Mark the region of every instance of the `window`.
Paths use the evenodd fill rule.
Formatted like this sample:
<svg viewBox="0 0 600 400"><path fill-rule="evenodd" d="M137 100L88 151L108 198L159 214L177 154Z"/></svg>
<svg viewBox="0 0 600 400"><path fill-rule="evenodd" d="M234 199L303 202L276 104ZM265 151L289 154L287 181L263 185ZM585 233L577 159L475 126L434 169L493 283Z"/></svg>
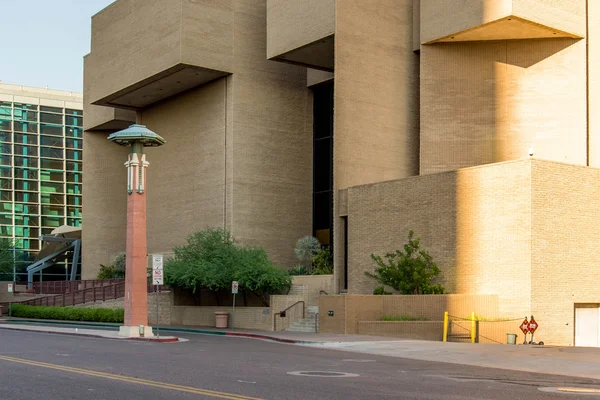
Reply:
<svg viewBox="0 0 600 400"><path fill-rule="evenodd" d="M21 121L38 122L38 113L34 111L15 109L14 112L14 120L17 121Z"/></svg>
<svg viewBox="0 0 600 400"><path fill-rule="evenodd" d="M63 123L63 116L59 114L40 113L40 122L44 123L57 124L62 125Z"/></svg>
<svg viewBox="0 0 600 400"><path fill-rule="evenodd" d="M0 131L0 141L3 142L8 142L8 143L12 142L12 136L10 132L4 132Z"/></svg>
<svg viewBox="0 0 600 400"><path fill-rule="evenodd" d="M37 157L38 155L38 148L34 146L15 145L14 148L14 154L17 155L28 156Z"/></svg>
<svg viewBox="0 0 600 400"><path fill-rule="evenodd" d="M6 106L0 105L0 118L8 119L12 119L12 109L10 105Z"/></svg>
<svg viewBox="0 0 600 400"><path fill-rule="evenodd" d="M81 196L69 195L67 195L67 205L72 206L81 206L82 202Z"/></svg>
<svg viewBox="0 0 600 400"><path fill-rule="evenodd" d="M53 205L50 205L46 206L42 206L42 214L45 216L64 216L64 208L63 206Z"/></svg>
<svg viewBox="0 0 600 400"><path fill-rule="evenodd" d="M13 230L12 226L0 226L0 236L7 237L12 237L12 234Z"/></svg>
<svg viewBox="0 0 600 400"><path fill-rule="evenodd" d="M40 229L38 228L25 227L18 226L14 228L15 233L15 236L20 238L24 238L37 239L39 236Z"/></svg>
<svg viewBox="0 0 600 400"><path fill-rule="evenodd" d="M66 185L67 189L67 194L81 194L82 192L82 185L80 184L68 184Z"/></svg>
<svg viewBox="0 0 600 400"><path fill-rule="evenodd" d="M12 167L10 166L0 166L0 178L11 178L12 176Z"/></svg>
<svg viewBox="0 0 600 400"><path fill-rule="evenodd" d="M14 174L15 178L20 179L38 180L38 170L36 169L24 169L18 168L20 169L15 169Z"/></svg>
<svg viewBox="0 0 600 400"><path fill-rule="evenodd" d="M64 170L64 162L61 160L46 159L42 158L41 160L40 158L41 167L42 169L55 170L60 171Z"/></svg>
<svg viewBox="0 0 600 400"><path fill-rule="evenodd" d="M69 183L82 183L82 175L81 173L69 172L66 175L66 181Z"/></svg>
<svg viewBox="0 0 600 400"><path fill-rule="evenodd" d="M64 184L62 183L48 182L41 182L40 187L40 192L47 193L64 193Z"/></svg>
<svg viewBox="0 0 600 400"><path fill-rule="evenodd" d="M25 203L15 203L15 214L31 214L38 215L39 213L39 207L36 205L29 204Z"/></svg>
<svg viewBox="0 0 600 400"><path fill-rule="evenodd" d="M44 193L40 193L40 199L42 204L63 205L64 203L64 195L62 194Z"/></svg>
<svg viewBox="0 0 600 400"><path fill-rule="evenodd" d="M63 180L64 175L62 171L47 171L44 170L40 171L40 180L43 181L53 181L62 182Z"/></svg>
<svg viewBox="0 0 600 400"><path fill-rule="evenodd" d="M6 202L0 202L0 212L5 213L12 213L13 209L13 207L12 203Z"/></svg>
<svg viewBox="0 0 600 400"><path fill-rule="evenodd" d="M81 208L79 207L67 207L67 216L70 217L74 217L81 218Z"/></svg>
<svg viewBox="0 0 600 400"><path fill-rule="evenodd" d="M69 218L67 220L67 225L71 226L80 227L81 225L81 219Z"/></svg>
<svg viewBox="0 0 600 400"><path fill-rule="evenodd" d="M27 104L21 103L14 103L14 108L18 108L28 110L37 111L38 109L38 105Z"/></svg>
<svg viewBox="0 0 600 400"><path fill-rule="evenodd" d="M10 179L0 179L0 190L11 190L12 188L12 182L14 182Z"/></svg>
<svg viewBox="0 0 600 400"><path fill-rule="evenodd" d="M40 106L40 111L44 112L57 113L61 114L63 113L63 109L61 108L45 106Z"/></svg>
<svg viewBox="0 0 600 400"><path fill-rule="evenodd" d="M71 137L82 138L83 136L83 129L81 128L70 127L66 127L66 136Z"/></svg>
<svg viewBox="0 0 600 400"><path fill-rule="evenodd" d="M61 125L57 125L41 124L40 127L40 133L42 134L59 136L63 136L63 126Z"/></svg>
<svg viewBox="0 0 600 400"><path fill-rule="evenodd" d="M42 226L47 227L58 227L64 224L64 217L42 217L41 220L42 222Z"/></svg>
<svg viewBox="0 0 600 400"><path fill-rule="evenodd" d="M0 165L5 166L11 167L12 166L11 159L12 157L9 155L0 155Z"/></svg>
<svg viewBox="0 0 600 400"><path fill-rule="evenodd" d="M0 214L0 224L5 225L10 225L13 223L12 214Z"/></svg>
<svg viewBox="0 0 600 400"><path fill-rule="evenodd" d="M12 152L11 145L9 144L0 144L0 153L3 154L11 154Z"/></svg>
<svg viewBox="0 0 600 400"><path fill-rule="evenodd" d="M37 192L38 190L38 183L37 181L27 180L15 180L14 182L15 190L24 191L33 191Z"/></svg>
<svg viewBox="0 0 600 400"><path fill-rule="evenodd" d="M69 171L82 171L82 163L80 162L73 162L67 161L66 166L67 164L67 168L65 168Z"/></svg>
<svg viewBox="0 0 600 400"><path fill-rule="evenodd" d="M65 119L65 123L66 125L75 126L82 126L82 117L70 116L66 116Z"/></svg>
<svg viewBox="0 0 600 400"><path fill-rule="evenodd" d="M25 122L21 122L15 121L14 124L14 130L17 132L34 133L38 133L38 125L37 123Z"/></svg>
<svg viewBox="0 0 600 400"><path fill-rule="evenodd" d="M68 109L69 108L65 109L65 113L71 115L81 116L83 115L83 111L82 110Z"/></svg>
<svg viewBox="0 0 600 400"><path fill-rule="evenodd" d="M14 142L20 144L37 145L38 141L37 139L37 135L22 134L16 133L14 135Z"/></svg>
<svg viewBox="0 0 600 400"><path fill-rule="evenodd" d="M64 153L63 149L42 147L40 150L40 156L42 157L53 158L57 158L61 159L64 158Z"/></svg>
<svg viewBox="0 0 600 400"><path fill-rule="evenodd" d="M24 157L19 157L15 156L14 159L14 166L17 167L23 167L38 168L38 159L36 158Z"/></svg>
<svg viewBox="0 0 600 400"><path fill-rule="evenodd" d="M26 192L15 192L15 202L34 203L38 202L38 193Z"/></svg>
<svg viewBox="0 0 600 400"><path fill-rule="evenodd" d="M8 120L0 119L0 130L8 131L12 131L12 121Z"/></svg>
<svg viewBox="0 0 600 400"><path fill-rule="evenodd" d="M67 159L76 160L82 160L82 151L76 150L67 150L66 153L66 157Z"/></svg>
<svg viewBox="0 0 600 400"><path fill-rule="evenodd" d="M59 147L63 148L63 139L62 137L52 136L47 136L41 135L40 138L40 144L43 146Z"/></svg>
<svg viewBox="0 0 600 400"><path fill-rule="evenodd" d="M78 139L67 139L65 140L66 146L64 147L68 148L73 149L82 149L82 140Z"/></svg>
<svg viewBox="0 0 600 400"><path fill-rule="evenodd" d="M0 201L12 201L12 193L13 192L9 191L0 190Z"/></svg>

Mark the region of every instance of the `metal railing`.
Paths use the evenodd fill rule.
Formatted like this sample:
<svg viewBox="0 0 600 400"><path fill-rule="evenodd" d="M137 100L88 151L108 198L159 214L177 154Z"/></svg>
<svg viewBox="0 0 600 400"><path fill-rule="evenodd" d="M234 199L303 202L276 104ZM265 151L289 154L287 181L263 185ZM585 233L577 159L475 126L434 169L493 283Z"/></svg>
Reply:
<svg viewBox="0 0 600 400"><path fill-rule="evenodd" d="M273 317L273 327L274 331L277 331L277 315L281 318L286 318L286 313L291 309L297 305L301 303L302 303L302 319L306 318L305 317L305 302L302 300L300 300L288 307L284 310L274 314Z"/></svg>
<svg viewBox="0 0 600 400"><path fill-rule="evenodd" d="M112 285L124 282L124 278L117 278L115 279L93 280L65 281L58 281L36 282L32 283L34 293L39 294L63 294L86 289Z"/></svg>
<svg viewBox="0 0 600 400"><path fill-rule="evenodd" d="M72 291L68 293L64 293L56 295L52 295L28 300L12 304L18 304L36 306L48 306L57 307L72 306L80 304L84 304L90 302L113 300L124 297L125 285L124 279L120 282L115 284L102 286L90 287L86 289Z"/></svg>

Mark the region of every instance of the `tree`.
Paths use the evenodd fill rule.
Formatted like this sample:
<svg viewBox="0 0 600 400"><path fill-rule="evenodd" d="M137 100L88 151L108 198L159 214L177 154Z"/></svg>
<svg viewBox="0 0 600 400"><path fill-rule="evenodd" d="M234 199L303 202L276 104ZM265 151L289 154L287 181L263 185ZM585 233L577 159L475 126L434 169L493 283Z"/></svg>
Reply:
<svg viewBox="0 0 600 400"><path fill-rule="evenodd" d="M229 289L233 280L238 280L241 290L247 290L255 293L267 307L270 294L281 294L289 290L291 279L288 273L271 262L263 249L238 245L227 229L207 229L190 235L187 240L187 244L174 249L174 257L167 260L164 266L165 272L165 283L171 286L190 290L194 293L201 288L206 288L214 292L219 304L220 300L216 294L218 290Z"/></svg>
<svg viewBox="0 0 600 400"><path fill-rule="evenodd" d="M377 265L374 274L365 271L366 275L376 280L381 284L389 286L403 294L439 294L444 293L444 287L440 284L432 285L430 281L440 274L440 270L428 251L420 248L420 237L415 238L413 230L410 230L408 237L408 243L403 246L403 250L398 250L394 253L387 253L383 258L372 254L371 257Z"/></svg>
<svg viewBox="0 0 600 400"><path fill-rule="evenodd" d="M112 264L106 265L101 264L100 270L97 276L97 279L107 279L124 278L126 271L126 257L125 253L119 253L114 260Z"/></svg>

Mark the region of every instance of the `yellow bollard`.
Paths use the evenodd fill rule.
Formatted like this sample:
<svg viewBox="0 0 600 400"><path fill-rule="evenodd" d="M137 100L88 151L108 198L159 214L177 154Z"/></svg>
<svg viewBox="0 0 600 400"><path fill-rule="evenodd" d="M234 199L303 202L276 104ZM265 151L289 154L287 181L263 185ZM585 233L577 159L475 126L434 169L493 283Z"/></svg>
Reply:
<svg viewBox="0 0 600 400"><path fill-rule="evenodd" d="M444 314L443 333L443 342L447 342L448 330L448 312L445 312Z"/></svg>
<svg viewBox="0 0 600 400"><path fill-rule="evenodd" d="M471 343L475 343L476 335L476 329L475 314L476 313L472 312L471 317Z"/></svg>

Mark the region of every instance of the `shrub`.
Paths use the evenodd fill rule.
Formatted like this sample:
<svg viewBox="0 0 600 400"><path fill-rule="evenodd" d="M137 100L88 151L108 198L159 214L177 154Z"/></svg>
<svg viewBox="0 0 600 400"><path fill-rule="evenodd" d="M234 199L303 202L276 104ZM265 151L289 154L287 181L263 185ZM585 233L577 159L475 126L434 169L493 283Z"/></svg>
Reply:
<svg viewBox="0 0 600 400"><path fill-rule="evenodd" d="M97 279L105 279L124 278L126 269L126 257L125 253L121 253L116 256L114 262L107 266L100 264L100 270L97 276Z"/></svg>
<svg viewBox="0 0 600 400"><path fill-rule="evenodd" d="M384 258L372 254L371 256L377 267L374 274L365 271L366 275L376 280L381 284L389 286L403 294L444 294L444 287L440 284L432 285L431 282L440 272L439 268L433 260L432 256L425 250L420 248L420 238L414 238L414 233L411 229L408 236L408 242L403 246L403 250L398 250L394 253L387 253Z"/></svg>
<svg viewBox="0 0 600 400"><path fill-rule="evenodd" d="M288 272L273 264L269 259L264 249L238 245L228 231L221 229L208 229L191 234L187 240L187 244L174 249L175 256L167 261L164 266L165 272L165 283L171 286L190 290L194 293L201 288L206 288L216 293L220 290L230 288L232 281L237 280L241 290L248 290L256 294L267 307L269 295L287 293L291 284L291 279Z"/></svg>
<svg viewBox="0 0 600 400"><path fill-rule="evenodd" d="M329 248L322 248L316 255L313 259L313 263L314 267L313 271L313 275L328 275L333 273L333 262L332 255Z"/></svg>
<svg viewBox="0 0 600 400"><path fill-rule="evenodd" d="M46 319L76 321L107 322L122 323L124 320L124 309L80 308L58 307L33 306L17 304L10 305L10 314L15 317L38 319Z"/></svg>
<svg viewBox="0 0 600 400"><path fill-rule="evenodd" d="M391 295L392 293L386 291L384 286L382 285L377 287L376 287L373 292L373 295Z"/></svg>
<svg viewBox="0 0 600 400"><path fill-rule="evenodd" d="M300 264L299 264L297 265L296 265L288 271L290 276L302 276L309 275L309 274L305 266Z"/></svg>
<svg viewBox="0 0 600 400"><path fill-rule="evenodd" d="M406 315L385 315L381 317L381 321L400 321L398 322L407 321L428 321L428 319L427 318L417 317L413 317Z"/></svg>
<svg viewBox="0 0 600 400"><path fill-rule="evenodd" d="M298 240L296 245L295 252L296 256L301 263L306 267L308 271L312 271L313 260L316 255L321 251L321 246L319 241L315 237L309 236L304 236Z"/></svg>

